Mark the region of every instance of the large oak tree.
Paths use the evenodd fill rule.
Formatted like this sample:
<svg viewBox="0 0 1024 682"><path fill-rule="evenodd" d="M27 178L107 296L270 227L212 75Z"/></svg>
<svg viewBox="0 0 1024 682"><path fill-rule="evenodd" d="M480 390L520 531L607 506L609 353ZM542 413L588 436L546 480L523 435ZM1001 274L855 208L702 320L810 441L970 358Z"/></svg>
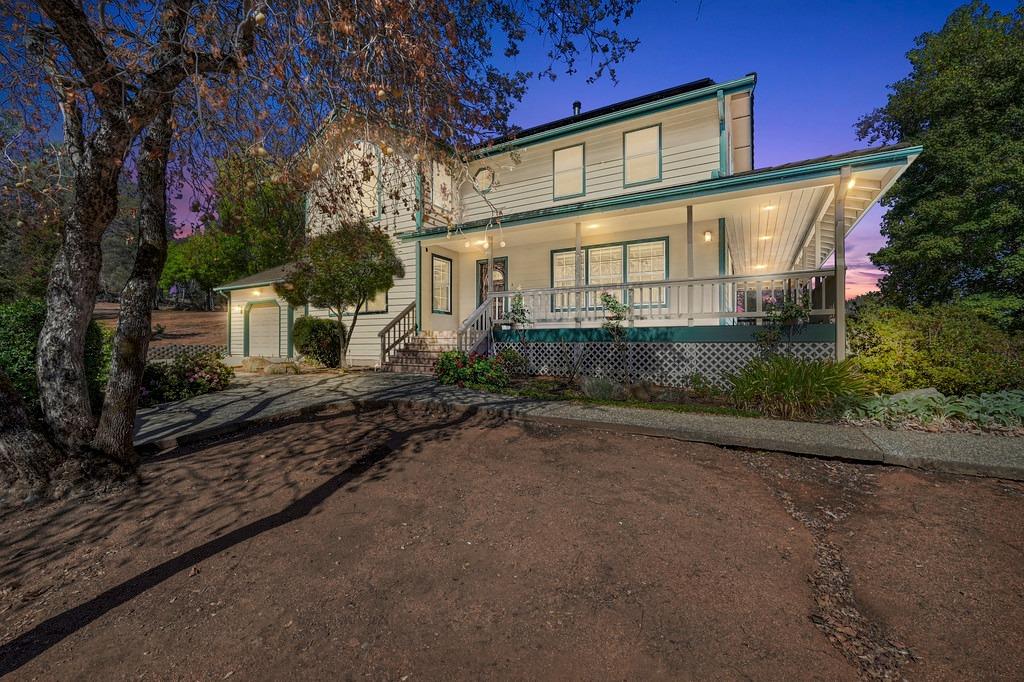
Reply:
<svg viewBox="0 0 1024 682"><path fill-rule="evenodd" d="M241 0L78 3L71 0L11 0L0 7L3 46L0 73L4 109L22 121L19 135L5 142L4 185L15 186L23 169L18 154L59 135L71 170L63 180L71 197L46 294L48 314L40 339L38 374L42 406L51 437L65 453L91 453L130 473L136 464L130 438L138 384L148 341L149 309L131 302L153 293L166 250L166 238L151 230L165 219L169 169L203 189L212 159L241 151L264 157L301 159L301 145L330 118L356 112L365 130L402 130L404 148L418 147L426 159L443 147L456 155L489 134L507 132L508 115L533 74L498 66L495 51L514 57L528 36L549 45L544 73L576 70L580 57L591 56L594 78L612 69L636 45L617 31L618 22L630 15L636 0L491 0L373 0L339 3L332 0ZM140 193L139 256L126 288L113 365L112 387L99 422L90 410L83 372L83 341L99 282L101 238L117 211L119 183L125 168L137 176ZM306 174L313 169L292 162L285 170ZM154 165L164 168L162 183L149 175Z"/></svg>

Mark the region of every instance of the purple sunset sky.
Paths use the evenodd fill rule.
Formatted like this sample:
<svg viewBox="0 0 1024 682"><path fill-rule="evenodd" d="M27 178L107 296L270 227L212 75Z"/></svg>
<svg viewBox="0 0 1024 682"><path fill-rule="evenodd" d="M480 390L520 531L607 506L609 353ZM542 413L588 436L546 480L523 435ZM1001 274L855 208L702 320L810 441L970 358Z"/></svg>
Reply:
<svg viewBox="0 0 1024 682"><path fill-rule="evenodd" d="M593 85L586 84L587 64L582 65L580 76L562 76L555 82L535 82L513 117L513 123L526 127L571 114L571 101L580 99L585 110L707 76L722 82L756 71L759 78L755 93L755 166L764 167L867 147L856 139L854 124L858 117L885 103L888 85L907 75L910 66L905 56L919 33L939 30L952 10L962 3L938 0L784 1L775 2L724 0L642 0L633 18L623 25L623 33L640 38L640 46L618 69L618 86L605 79ZM878 206L866 215L847 240L849 297L875 288L879 274L867 257L884 243L878 229L883 210ZM543 44L527 44L515 65L527 69L542 66ZM990 2L995 10L1011 12L1014 2Z"/></svg>

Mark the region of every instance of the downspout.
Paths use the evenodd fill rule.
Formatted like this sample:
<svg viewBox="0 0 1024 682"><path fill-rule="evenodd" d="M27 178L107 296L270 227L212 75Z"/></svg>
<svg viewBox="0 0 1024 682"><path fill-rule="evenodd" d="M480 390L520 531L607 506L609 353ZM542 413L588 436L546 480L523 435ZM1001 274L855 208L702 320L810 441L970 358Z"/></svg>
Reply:
<svg viewBox="0 0 1024 682"><path fill-rule="evenodd" d="M421 265L421 255L422 245L420 241L416 239L415 244L416 251L415 266L415 316L415 328L418 334L422 329L422 316L421 293L422 278ZM422 172L418 171L415 177L416 210L415 215L416 233L422 232L424 212L423 207L423 179Z"/></svg>

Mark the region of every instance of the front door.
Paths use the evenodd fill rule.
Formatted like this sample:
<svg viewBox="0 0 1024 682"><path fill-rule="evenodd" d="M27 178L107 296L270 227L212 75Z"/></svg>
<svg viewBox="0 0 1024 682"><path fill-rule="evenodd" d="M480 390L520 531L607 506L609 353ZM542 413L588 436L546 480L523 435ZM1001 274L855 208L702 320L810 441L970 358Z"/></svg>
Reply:
<svg viewBox="0 0 1024 682"><path fill-rule="evenodd" d="M493 258L493 292L503 292L507 290L507 257ZM480 305L488 295L488 260L482 260L477 262L477 279L478 299L477 304Z"/></svg>

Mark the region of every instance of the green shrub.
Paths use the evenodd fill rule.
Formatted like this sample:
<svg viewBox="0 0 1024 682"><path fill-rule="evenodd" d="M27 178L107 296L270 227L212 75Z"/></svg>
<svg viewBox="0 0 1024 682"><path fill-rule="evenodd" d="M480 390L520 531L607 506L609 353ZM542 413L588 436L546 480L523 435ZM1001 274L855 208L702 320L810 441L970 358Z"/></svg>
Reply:
<svg viewBox="0 0 1024 682"><path fill-rule="evenodd" d="M624 399L626 396L625 388L618 382L606 377L596 376L585 376L580 379L580 389L584 396L593 400L607 401Z"/></svg>
<svg viewBox="0 0 1024 682"><path fill-rule="evenodd" d="M528 362L526 358L516 350L511 348L506 348L496 354L495 359L505 370L508 375L512 377L518 377L528 375Z"/></svg>
<svg viewBox="0 0 1024 682"><path fill-rule="evenodd" d="M1024 391L1018 390L958 397L949 397L938 395L923 395L899 397L885 396L876 396L851 407L847 412L847 418L855 420L868 420L892 426L910 423L943 425L952 421L984 427L1024 428Z"/></svg>
<svg viewBox="0 0 1024 682"><path fill-rule="evenodd" d="M487 390L500 390L506 388L509 383L508 374L500 360L477 354L468 355L461 351L446 351L441 353L434 367L435 376L441 384L465 386Z"/></svg>
<svg viewBox="0 0 1024 682"><path fill-rule="evenodd" d="M308 316L303 316L296 320L293 327L293 342L299 353L310 358L327 367L336 367L340 364L341 352L341 341L336 321Z"/></svg>
<svg viewBox="0 0 1024 682"><path fill-rule="evenodd" d="M145 406L184 399L226 389L234 375L232 368L224 366L219 353L207 353L194 352L177 355L171 362L149 363L145 368L139 400L140 405Z"/></svg>
<svg viewBox="0 0 1024 682"><path fill-rule="evenodd" d="M12 303L0 304L0 365L29 408L38 412L38 388L35 365L38 340L45 318L46 306L42 300L20 300ZM102 393L109 375L110 353L113 331L102 327L92 320L86 332L85 347L85 365L87 384L95 408L102 403Z"/></svg>
<svg viewBox="0 0 1024 682"><path fill-rule="evenodd" d="M963 301L958 303L903 310L872 302L859 306L849 320L848 345L850 353L874 390L885 393L932 387L947 395L981 394L1024 387L1024 335L1007 332L994 323L992 313L979 306L976 301Z"/></svg>
<svg viewBox="0 0 1024 682"><path fill-rule="evenodd" d="M739 372L728 377L732 387L732 400L740 408L757 410L767 415L785 418L809 418L834 414L852 402L862 398L868 393L868 384L852 362L808 361L785 356L772 356L753 360Z"/></svg>

